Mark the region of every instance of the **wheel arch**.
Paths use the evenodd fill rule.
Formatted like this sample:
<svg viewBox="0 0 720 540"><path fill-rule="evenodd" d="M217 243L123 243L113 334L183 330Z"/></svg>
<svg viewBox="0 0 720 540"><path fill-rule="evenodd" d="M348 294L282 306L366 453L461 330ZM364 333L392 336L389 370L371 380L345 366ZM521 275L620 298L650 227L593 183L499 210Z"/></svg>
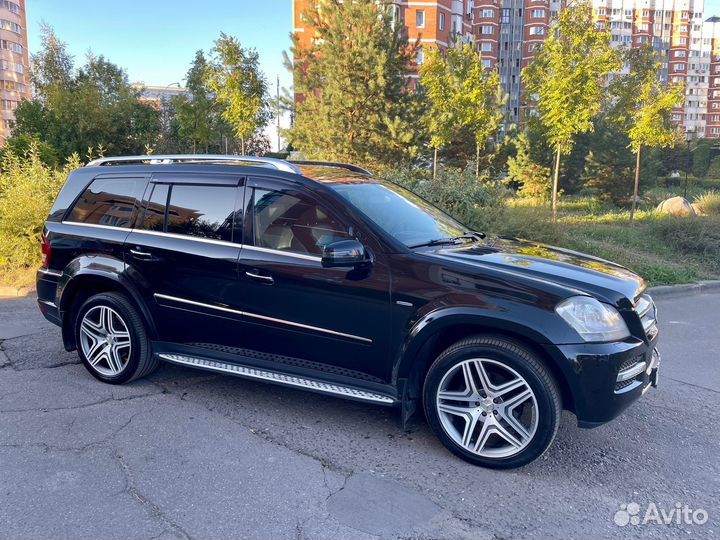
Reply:
<svg viewBox="0 0 720 540"><path fill-rule="evenodd" d="M118 266L98 268L95 260L93 267L75 266L75 272L71 267L62 278L58 293L58 304L62 321L62 337L65 350L72 351L77 347L73 325L78 310L86 299L96 294L104 292L118 292L123 294L140 312L151 339L156 339L157 332L149 309L139 292L124 276L124 271L118 271Z"/></svg>
<svg viewBox="0 0 720 540"><path fill-rule="evenodd" d="M403 422L407 421L416 408L417 403L422 397L422 389L426 373L435 359L445 350L454 343L469 336L482 335L492 335L515 341L535 355L551 373L557 384L560 391L563 409L575 410L575 399L565 371L569 366L564 366L550 351L553 347L545 337L535 330L519 323L480 315L450 314L444 317L436 314L433 322L416 332L411 332L395 367L395 376L401 387Z"/></svg>

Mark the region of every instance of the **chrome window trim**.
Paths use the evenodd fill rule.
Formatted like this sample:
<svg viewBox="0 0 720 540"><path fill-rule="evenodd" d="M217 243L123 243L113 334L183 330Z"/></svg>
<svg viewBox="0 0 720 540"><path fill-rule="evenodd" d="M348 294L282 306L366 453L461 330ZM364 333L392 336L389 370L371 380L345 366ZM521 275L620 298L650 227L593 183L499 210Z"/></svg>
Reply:
<svg viewBox="0 0 720 540"><path fill-rule="evenodd" d="M174 301L234 314L268 321L286 325L315 331L356 340L368 343L372 343L371 339L324 328L266 316L237 310L227 307L213 305L173 296L157 293L153 294L156 299L162 299Z"/></svg>
<svg viewBox="0 0 720 540"><path fill-rule="evenodd" d="M303 254L295 252L292 252L256 246L242 245L243 249L247 249L253 251L264 252L272 254L284 255L287 256L317 262L321 262L322 258L317 256Z"/></svg>
<svg viewBox="0 0 720 540"><path fill-rule="evenodd" d="M63 221L60 223L64 225L81 226L95 228L114 230L124 231L129 233L134 229L127 227L122 227L106 225L86 223L70 221Z"/></svg>
<svg viewBox="0 0 720 540"><path fill-rule="evenodd" d="M229 247L234 247L240 249L243 245L237 243L214 239L182 234L161 231L157 231L135 228L130 231L136 233L140 233L164 237L181 239L226 246Z"/></svg>

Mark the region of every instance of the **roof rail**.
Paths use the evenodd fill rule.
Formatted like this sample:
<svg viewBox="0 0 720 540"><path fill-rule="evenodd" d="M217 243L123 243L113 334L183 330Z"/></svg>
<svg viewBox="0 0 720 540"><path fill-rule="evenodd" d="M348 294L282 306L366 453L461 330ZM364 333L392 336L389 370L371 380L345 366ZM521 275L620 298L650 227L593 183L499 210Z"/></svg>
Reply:
<svg viewBox="0 0 720 540"><path fill-rule="evenodd" d="M137 162L147 162L154 164L188 163L209 162L213 163L224 162L236 162L255 163L263 165L269 165L280 171L298 174L302 174L299 168L284 160L278 159L252 156L200 154L194 155L188 154L186 155L145 155L131 156L105 157L96 159L89 162L86 167Z"/></svg>
<svg viewBox="0 0 720 540"><path fill-rule="evenodd" d="M366 169L352 164L337 162L316 161L310 160L288 160L288 163L292 164L301 165L331 166L332 166L346 169L350 171L368 175L372 175L372 173Z"/></svg>

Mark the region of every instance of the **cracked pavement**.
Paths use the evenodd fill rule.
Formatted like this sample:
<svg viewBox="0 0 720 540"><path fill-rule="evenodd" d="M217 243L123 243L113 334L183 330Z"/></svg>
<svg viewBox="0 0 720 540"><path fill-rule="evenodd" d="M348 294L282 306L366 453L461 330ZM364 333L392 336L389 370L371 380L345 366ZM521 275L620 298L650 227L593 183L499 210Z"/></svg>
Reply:
<svg viewBox="0 0 720 540"><path fill-rule="evenodd" d="M0 539L9 538L280 538L716 538L720 536L720 374L717 347L720 293L710 293L660 300L662 365L659 390L650 392L613 423L593 430L578 430L572 415L565 413L555 445L537 462L515 471L491 471L470 466L447 453L419 417L404 431L395 410L165 364L149 378L123 386L104 385L88 375L74 354L63 350L59 329L43 320L33 298L0 300ZM705 510L710 518L704 525L615 525L613 515L630 501L672 510L676 502Z"/></svg>

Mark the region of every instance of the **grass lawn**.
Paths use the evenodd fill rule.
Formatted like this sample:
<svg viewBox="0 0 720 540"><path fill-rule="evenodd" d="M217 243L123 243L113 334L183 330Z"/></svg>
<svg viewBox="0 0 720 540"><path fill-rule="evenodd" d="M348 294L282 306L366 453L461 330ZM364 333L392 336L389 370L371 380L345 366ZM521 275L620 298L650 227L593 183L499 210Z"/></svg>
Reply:
<svg viewBox="0 0 720 540"><path fill-rule="evenodd" d="M520 199L510 199L503 209L487 211L479 210L475 225L478 229L520 237L583 252L614 261L631 269L644 277L653 285L685 283L706 279L720 278L720 217L713 216L678 218L658 214L649 206L641 207L637 213L634 227L629 226L629 211L586 198L568 198L560 202L558 223L553 225L549 205Z"/></svg>

